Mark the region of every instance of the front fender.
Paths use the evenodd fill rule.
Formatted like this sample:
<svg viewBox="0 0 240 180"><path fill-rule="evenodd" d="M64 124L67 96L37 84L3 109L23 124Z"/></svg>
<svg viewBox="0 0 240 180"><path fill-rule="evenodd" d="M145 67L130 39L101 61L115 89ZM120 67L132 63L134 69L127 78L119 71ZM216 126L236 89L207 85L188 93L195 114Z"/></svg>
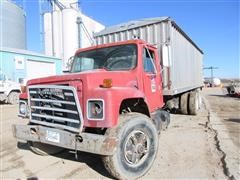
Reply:
<svg viewBox="0 0 240 180"><path fill-rule="evenodd" d="M87 102L88 99L103 99L104 101L104 115L105 113L103 120L89 120L86 115L87 113L87 103L84 109L84 115L85 113L84 120L84 126L87 127L102 127L107 128L115 126L118 122L119 111L121 103L124 99L135 98L144 98L144 96L143 92L142 92L137 89L133 87L113 87L111 88L97 88L89 92L88 91L88 96L85 96L84 102L88 103Z"/></svg>
<svg viewBox="0 0 240 180"><path fill-rule="evenodd" d="M20 99L28 100L26 99L28 99L28 95L26 91L25 93L20 93L19 98Z"/></svg>

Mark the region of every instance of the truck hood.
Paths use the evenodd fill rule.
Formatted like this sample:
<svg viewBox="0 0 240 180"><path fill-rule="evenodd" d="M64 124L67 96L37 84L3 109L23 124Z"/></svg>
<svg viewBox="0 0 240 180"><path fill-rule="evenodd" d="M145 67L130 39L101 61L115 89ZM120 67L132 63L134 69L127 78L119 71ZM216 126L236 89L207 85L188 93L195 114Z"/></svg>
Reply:
<svg viewBox="0 0 240 180"><path fill-rule="evenodd" d="M48 84L57 84L61 83L59 84L66 82L80 80L80 75L81 77L80 73L76 73L72 74L59 75L53 76L49 76L41 78L32 79L27 82L27 86L31 85Z"/></svg>
<svg viewBox="0 0 240 180"><path fill-rule="evenodd" d="M130 82L137 79L133 74L135 74L128 71L108 71L100 69L101 70L94 70L68 74L63 75L51 76L29 80L27 83L27 86L32 85L49 84L64 85L71 84L71 82L81 81L85 84L86 83L88 84L88 88L99 86L103 81L103 79L112 79L113 81L113 85L116 86L128 86Z"/></svg>

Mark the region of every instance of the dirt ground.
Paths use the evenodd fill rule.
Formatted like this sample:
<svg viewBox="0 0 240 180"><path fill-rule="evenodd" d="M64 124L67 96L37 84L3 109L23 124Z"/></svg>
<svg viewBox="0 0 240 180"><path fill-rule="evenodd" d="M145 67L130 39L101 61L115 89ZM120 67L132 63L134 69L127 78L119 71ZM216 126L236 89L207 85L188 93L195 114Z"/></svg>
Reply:
<svg viewBox="0 0 240 180"><path fill-rule="evenodd" d="M239 148L240 148L239 134L240 122L240 98L227 96L227 93L225 89L219 88L208 88L203 91L208 100L210 107L212 112L216 113L218 117L219 117L226 127L231 137L233 143Z"/></svg>
<svg viewBox="0 0 240 180"><path fill-rule="evenodd" d="M211 117L210 120L212 128L216 130L217 134L217 138L219 141L219 147L224 153L226 165L225 170L226 173L229 174L229 177L233 177L236 179L240 179L240 150L239 152L240 146L240 98L231 97L227 96L227 92L225 88L206 88L203 92L207 100L207 106L210 110Z"/></svg>
<svg viewBox="0 0 240 180"><path fill-rule="evenodd" d="M171 115L171 122L167 131L162 132L159 139L159 148L157 157L151 169L142 179L225 179L229 178L226 176L224 160L225 154L218 148L217 133L211 126L211 119L208 115L208 110L204 109L198 116ZM0 157L1 165L0 169L1 179L15 179L19 178L24 179L34 177L41 179L51 178L52 179L81 179L85 178L92 179L107 179L111 177L104 168L100 157L92 154L79 152L79 160L75 160L74 152L68 151L62 153L56 156L40 156L31 152L25 142L18 142L12 137L11 125L15 123L20 124L25 124L28 122L17 117L17 106L9 105L0 105L0 111L1 129L0 133L1 141Z"/></svg>

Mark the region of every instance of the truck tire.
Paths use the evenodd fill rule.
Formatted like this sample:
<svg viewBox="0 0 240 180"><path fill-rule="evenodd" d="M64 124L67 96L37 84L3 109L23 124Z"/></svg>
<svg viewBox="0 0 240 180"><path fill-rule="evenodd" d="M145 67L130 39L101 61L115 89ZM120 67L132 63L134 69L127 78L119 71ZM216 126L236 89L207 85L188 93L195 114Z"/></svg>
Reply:
<svg viewBox="0 0 240 180"><path fill-rule="evenodd" d="M197 115L199 108L199 97L198 93L194 91L195 92L190 92L189 95L189 114L192 115Z"/></svg>
<svg viewBox="0 0 240 180"><path fill-rule="evenodd" d="M65 149L63 148L51 145L38 142L35 142L29 141L27 142L30 149L30 150L39 155L43 156L52 155L56 155L64 151Z"/></svg>
<svg viewBox="0 0 240 180"><path fill-rule="evenodd" d="M118 138L118 142L115 154L110 156L103 156L103 162L105 167L110 174L114 177L118 179L134 179L138 178L142 176L149 170L153 163L157 153L158 147L158 134L156 129L153 123L150 118L142 114L138 113L128 113L130 114L120 115L119 121L119 125L116 127L108 129L106 133L111 136L115 136Z"/></svg>
<svg viewBox="0 0 240 180"><path fill-rule="evenodd" d="M14 91L10 92L10 94L8 96L7 103L15 105L16 104L18 104L19 100L19 93L15 91Z"/></svg>
<svg viewBox="0 0 240 180"><path fill-rule="evenodd" d="M189 93L185 93L181 95L180 100L180 110L182 114L187 115L188 113L188 103Z"/></svg>

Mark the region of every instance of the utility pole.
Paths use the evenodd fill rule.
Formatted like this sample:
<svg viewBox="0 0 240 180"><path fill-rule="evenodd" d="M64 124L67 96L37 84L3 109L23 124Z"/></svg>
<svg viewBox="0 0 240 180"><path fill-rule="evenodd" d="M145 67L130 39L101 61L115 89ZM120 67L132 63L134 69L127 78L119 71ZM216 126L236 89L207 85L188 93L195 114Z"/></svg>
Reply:
<svg viewBox="0 0 240 180"><path fill-rule="evenodd" d="M214 69L218 69L218 67L215 67L211 66L209 67L205 67L202 69L210 69L211 71L211 83L213 86L213 71Z"/></svg>

